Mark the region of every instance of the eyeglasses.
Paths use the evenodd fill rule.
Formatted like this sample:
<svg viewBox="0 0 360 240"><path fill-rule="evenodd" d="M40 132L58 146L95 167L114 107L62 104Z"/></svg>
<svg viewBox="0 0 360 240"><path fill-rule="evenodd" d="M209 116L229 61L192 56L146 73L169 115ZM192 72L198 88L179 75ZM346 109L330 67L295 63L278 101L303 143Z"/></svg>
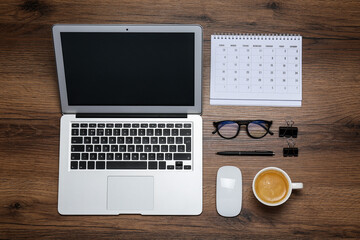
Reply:
<svg viewBox="0 0 360 240"><path fill-rule="evenodd" d="M211 133L213 134L217 133L223 138L228 139L232 139L237 137L240 131L241 126L244 125L246 126L246 131L248 136L252 138L257 139L261 138L268 134L273 135L273 132L269 130L272 124L272 121L258 120L238 120L230 121L232 120L227 120L225 121L213 122L214 127L217 128Z"/></svg>

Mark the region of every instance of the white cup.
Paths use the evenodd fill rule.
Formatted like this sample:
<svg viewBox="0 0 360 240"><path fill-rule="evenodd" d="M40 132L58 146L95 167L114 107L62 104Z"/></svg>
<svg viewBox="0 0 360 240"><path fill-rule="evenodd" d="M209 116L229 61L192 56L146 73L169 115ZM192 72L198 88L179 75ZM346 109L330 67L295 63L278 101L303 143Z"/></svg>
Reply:
<svg viewBox="0 0 360 240"><path fill-rule="evenodd" d="M302 189L303 187L303 183L293 183L287 173L281 169L276 167L268 167L259 171L255 176L253 180L252 186L253 192L256 198L263 204L269 206L278 206L286 202L289 198L293 189ZM274 170L279 172L287 179L288 183L288 189L286 196L279 202L274 203L270 203L266 202L261 199L260 199L255 190L255 184L256 180L260 174L269 170Z"/></svg>

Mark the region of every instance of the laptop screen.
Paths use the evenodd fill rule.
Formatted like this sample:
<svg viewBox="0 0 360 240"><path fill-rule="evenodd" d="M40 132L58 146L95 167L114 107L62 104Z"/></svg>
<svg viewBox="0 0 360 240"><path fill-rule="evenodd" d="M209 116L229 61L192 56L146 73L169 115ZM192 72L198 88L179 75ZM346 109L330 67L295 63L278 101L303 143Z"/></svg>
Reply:
<svg viewBox="0 0 360 240"><path fill-rule="evenodd" d="M67 96L69 106L116 106L194 106L195 98L194 82L195 60L194 45L195 37L193 32L171 33L161 32L157 33L121 32L60 32Z"/></svg>

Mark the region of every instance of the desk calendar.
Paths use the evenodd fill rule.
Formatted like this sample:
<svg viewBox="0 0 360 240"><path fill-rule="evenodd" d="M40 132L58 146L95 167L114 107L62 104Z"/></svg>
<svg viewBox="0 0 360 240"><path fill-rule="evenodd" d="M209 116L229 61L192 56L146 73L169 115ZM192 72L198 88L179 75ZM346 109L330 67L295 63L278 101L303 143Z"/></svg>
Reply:
<svg viewBox="0 0 360 240"><path fill-rule="evenodd" d="M211 81L210 104L215 105L268 106L279 106L300 107L302 99L302 37L290 35L211 35Z"/></svg>

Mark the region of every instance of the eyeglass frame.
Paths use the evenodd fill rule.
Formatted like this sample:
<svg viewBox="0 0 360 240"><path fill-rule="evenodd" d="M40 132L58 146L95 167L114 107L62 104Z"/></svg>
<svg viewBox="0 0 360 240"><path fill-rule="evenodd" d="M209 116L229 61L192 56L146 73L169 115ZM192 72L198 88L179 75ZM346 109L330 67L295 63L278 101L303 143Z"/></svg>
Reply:
<svg viewBox="0 0 360 240"><path fill-rule="evenodd" d="M272 135L275 134L271 131L270 130L272 123L272 121L260 120L222 120L224 121L213 122L213 125L216 129L211 133L213 134L218 133L219 136L225 139L232 139L236 138L239 134L241 129L241 126L244 125L246 126L246 131L248 136L254 139L260 139L264 137L268 134ZM221 122L230 122L237 123L238 125L238 129L236 134L232 137L228 138L221 135L218 127ZM260 125L259 126L263 127L266 131L266 132L263 136L259 137L255 137L250 134L248 128L249 123L253 122L257 122L255 121L261 121L269 125L268 126L267 130L264 126Z"/></svg>

